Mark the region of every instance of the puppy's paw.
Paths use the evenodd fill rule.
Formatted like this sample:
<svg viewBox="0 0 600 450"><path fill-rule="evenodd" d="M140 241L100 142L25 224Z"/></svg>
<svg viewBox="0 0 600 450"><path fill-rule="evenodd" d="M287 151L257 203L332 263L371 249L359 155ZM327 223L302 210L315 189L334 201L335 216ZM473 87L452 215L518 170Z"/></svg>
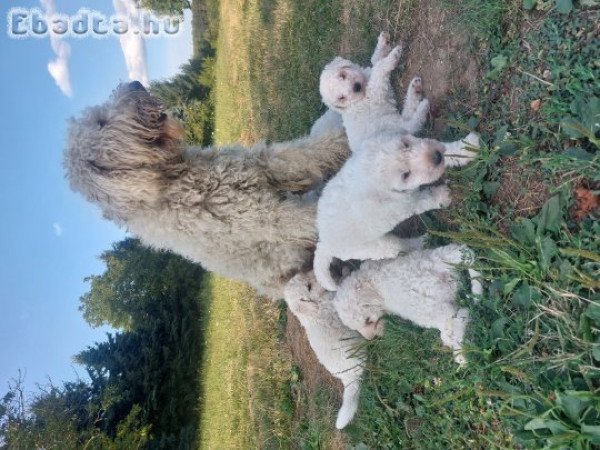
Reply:
<svg viewBox="0 0 600 450"><path fill-rule="evenodd" d="M432 193L436 202L438 203L440 207L448 207L451 203L451 197L449 188L445 185L435 187Z"/></svg>
<svg viewBox="0 0 600 450"><path fill-rule="evenodd" d="M399 44L391 50L389 54L389 55L385 58L391 60L389 61L394 63L394 67L399 63L401 55L402 55L402 46L403 45Z"/></svg>
<svg viewBox="0 0 600 450"><path fill-rule="evenodd" d="M382 48L390 45L390 36L388 32L383 31L379 34L378 39L378 41L377 46Z"/></svg>
<svg viewBox="0 0 600 450"><path fill-rule="evenodd" d="M454 357L454 361L460 366L463 367L466 365L467 361L465 357L462 353L455 353Z"/></svg>
<svg viewBox="0 0 600 450"><path fill-rule="evenodd" d="M415 76L411 81L408 89L410 94L416 97L417 96L422 96L423 88L422 80L420 76Z"/></svg>
<svg viewBox="0 0 600 450"><path fill-rule="evenodd" d="M473 132L469 133L463 140L463 142L468 146L472 148L479 149L480 147L480 139L478 134Z"/></svg>
<svg viewBox="0 0 600 450"><path fill-rule="evenodd" d="M381 32L378 38L377 44L373 54L371 58L371 64L374 65L389 54L391 49L390 42L390 37L389 33L385 32Z"/></svg>

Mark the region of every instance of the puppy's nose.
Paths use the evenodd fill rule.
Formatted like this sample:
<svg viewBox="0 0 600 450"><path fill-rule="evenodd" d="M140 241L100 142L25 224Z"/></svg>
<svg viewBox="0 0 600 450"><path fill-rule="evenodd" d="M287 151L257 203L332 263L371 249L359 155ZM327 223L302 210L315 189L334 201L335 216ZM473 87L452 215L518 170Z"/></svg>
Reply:
<svg viewBox="0 0 600 450"><path fill-rule="evenodd" d="M146 92L146 90L144 86L138 81L134 81L128 84L128 90L132 92L137 91L142 91Z"/></svg>
<svg viewBox="0 0 600 450"><path fill-rule="evenodd" d="M439 150L435 150L432 154L431 158L434 165L436 165L436 166L441 164L443 160L443 155Z"/></svg>
<svg viewBox="0 0 600 450"><path fill-rule="evenodd" d="M361 83L357 82L353 84L353 91L356 93L361 92L362 88L362 87Z"/></svg>

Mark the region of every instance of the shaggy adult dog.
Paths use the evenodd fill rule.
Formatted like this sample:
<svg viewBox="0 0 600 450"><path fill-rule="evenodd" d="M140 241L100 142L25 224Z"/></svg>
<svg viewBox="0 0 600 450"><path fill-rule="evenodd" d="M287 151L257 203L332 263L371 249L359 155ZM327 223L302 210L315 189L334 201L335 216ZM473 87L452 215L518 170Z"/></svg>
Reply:
<svg viewBox="0 0 600 450"><path fill-rule="evenodd" d="M71 122L64 162L71 187L99 206L104 216L122 226L152 247L171 250L201 264L207 269L229 277L246 281L260 293L275 299L282 298L284 285L299 271L310 268L316 239L316 196L302 196L337 171L349 155L347 140L341 128L289 142L269 145L261 143L249 149L236 145L220 148L200 148L183 145L181 127L162 111L160 103L147 92L138 81L119 86L106 104L85 110L82 117Z"/></svg>

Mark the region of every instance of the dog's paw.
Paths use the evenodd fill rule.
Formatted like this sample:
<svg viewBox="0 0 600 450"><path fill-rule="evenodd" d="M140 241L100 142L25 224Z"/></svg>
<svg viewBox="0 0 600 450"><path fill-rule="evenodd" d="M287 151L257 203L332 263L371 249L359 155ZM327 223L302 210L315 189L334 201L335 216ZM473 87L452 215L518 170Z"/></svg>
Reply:
<svg viewBox="0 0 600 450"><path fill-rule="evenodd" d="M390 42L390 37L389 33L385 32L381 32L378 38L377 44L373 54L371 58L371 64L374 65L389 54L391 49Z"/></svg>
<svg viewBox="0 0 600 450"><path fill-rule="evenodd" d="M422 95L423 90L423 86L421 77L417 76L411 80L411 81L409 85L409 92L411 95L418 96Z"/></svg>
<svg viewBox="0 0 600 450"><path fill-rule="evenodd" d="M378 39L378 45L382 46L389 45L390 41L390 36L388 32L383 31L379 34Z"/></svg>
<svg viewBox="0 0 600 450"><path fill-rule="evenodd" d="M395 67L399 62L402 54L402 46L403 45L399 44L391 50L387 58L389 58L390 62L393 62Z"/></svg>
<svg viewBox="0 0 600 450"><path fill-rule="evenodd" d="M462 353L455 353L454 357L454 361L460 366L463 367L466 365L467 361L465 357Z"/></svg>
<svg viewBox="0 0 600 450"><path fill-rule="evenodd" d="M469 133L463 140L463 141L466 145L472 148L479 149L480 147L480 139L478 134L473 132Z"/></svg>
<svg viewBox="0 0 600 450"><path fill-rule="evenodd" d="M443 185L441 186L437 186L433 191L433 195L435 200L439 205L441 207L448 207L451 203L451 195L448 186Z"/></svg>

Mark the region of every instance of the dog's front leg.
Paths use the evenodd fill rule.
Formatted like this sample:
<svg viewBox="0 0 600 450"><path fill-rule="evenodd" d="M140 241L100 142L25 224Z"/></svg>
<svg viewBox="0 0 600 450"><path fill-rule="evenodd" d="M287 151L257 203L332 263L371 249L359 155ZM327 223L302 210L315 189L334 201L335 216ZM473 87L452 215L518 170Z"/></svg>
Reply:
<svg viewBox="0 0 600 450"><path fill-rule="evenodd" d="M402 51L402 46L397 46L384 58L374 65L367 86L367 96L373 101L377 103L386 100L392 94L391 91L390 74L395 69L399 62Z"/></svg>
<svg viewBox="0 0 600 450"><path fill-rule="evenodd" d="M480 145L479 140L479 136L475 133L472 132L463 139L449 143L443 143L445 150L445 154L446 166L451 167L461 167L466 165L475 159L477 153L468 148L479 149Z"/></svg>
<svg viewBox="0 0 600 450"><path fill-rule="evenodd" d="M341 259L347 260L351 259L372 260L391 259L397 257L399 253L404 252L404 253L423 248L423 237L402 239L390 234L386 234L376 239L370 241L358 243L349 249L345 249Z"/></svg>
<svg viewBox="0 0 600 450"><path fill-rule="evenodd" d="M290 142L274 144L270 147L261 151L259 156L264 167L269 181L279 189L297 193L309 191L321 182L330 178L339 170L350 154L347 139L343 132L333 132L333 133L312 137L306 137Z"/></svg>
<svg viewBox="0 0 600 450"><path fill-rule="evenodd" d="M371 57L371 63L373 67L376 64L384 58L389 54L391 50L390 41L390 37L389 33L385 32L381 32L378 37L378 41L375 49Z"/></svg>
<svg viewBox="0 0 600 450"><path fill-rule="evenodd" d="M427 120L428 112L429 114L429 101L423 97L422 79L417 76L412 79L407 90L401 114L402 122L402 126L408 133L413 134L419 132Z"/></svg>

